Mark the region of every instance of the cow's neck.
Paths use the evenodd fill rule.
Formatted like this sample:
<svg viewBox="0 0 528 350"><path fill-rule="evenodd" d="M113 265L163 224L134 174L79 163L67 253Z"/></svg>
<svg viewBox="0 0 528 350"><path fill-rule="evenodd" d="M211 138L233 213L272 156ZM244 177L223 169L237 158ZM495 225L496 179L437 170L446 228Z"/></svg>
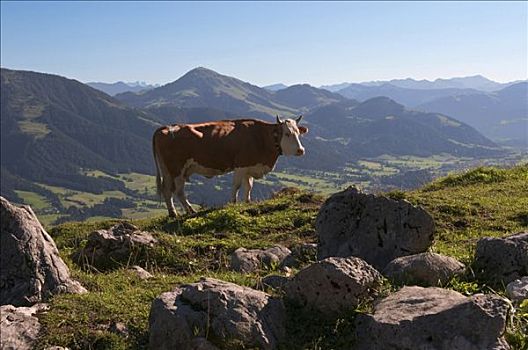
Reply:
<svg viewBox="0 0 528 350"><path fill-rule="evenodd" d="M277 157L283 154L281 146L282 133L283 133L282 125L278 124L275 124L273 130L273 139L275 150L278 152Z"/></svg>

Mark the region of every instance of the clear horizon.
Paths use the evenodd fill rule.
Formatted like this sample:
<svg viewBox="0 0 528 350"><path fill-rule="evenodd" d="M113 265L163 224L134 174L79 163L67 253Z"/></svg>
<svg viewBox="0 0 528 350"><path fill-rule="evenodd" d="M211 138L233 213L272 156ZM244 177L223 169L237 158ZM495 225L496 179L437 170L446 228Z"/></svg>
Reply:
<svg viewBox="0 0 528 350"><path fill-rule="evenodd" d="M528 79L528 2L373 2L153 2L23 2L1 1L1 66L5 68L37 71L59 75L85 82L143 82L162 85L177 79L190 70L199 66L261 86L282 83L287 85L307 83L316 86L353 82L400 79L430 80L479 75L501 83Z"/></svg>

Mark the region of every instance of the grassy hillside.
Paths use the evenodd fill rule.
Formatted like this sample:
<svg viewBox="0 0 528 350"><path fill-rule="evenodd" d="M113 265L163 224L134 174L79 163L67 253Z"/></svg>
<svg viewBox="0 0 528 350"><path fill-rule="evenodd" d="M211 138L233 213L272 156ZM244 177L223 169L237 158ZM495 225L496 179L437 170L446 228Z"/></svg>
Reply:
<svg viewBox="0 0 528 350"><path fill-rule="evenodd" d="M83 348L107 349L146 348L148 340L148 314L151 301L158 295L178 283L196 281L201 276L210 276L261 289L260 280L271 271L262 271L252 274L242 274L228 271L229 254L238 247L255 248L266 247L278 243L291 247L304 242L317 242L313 223L324 197L295 190L281 192L270 200L249 204L228 205L223 208L204 210L195 215L172 219L162 217L133 221L141 229L153 231L162 244L147 251L135 251L128 261L110 266L104 273L77 268L69 257L72 251L83 245L88 234L94 229L111 227L116 221L64 224L50 230L63 257L69 265L75 278L81 281L91 293L81 295L58 295L51 301L51 309L40 317L44 325L44 335L39 346L60 345L74 349ZM431 250L452 256L470 265L476 242L481 236L504 236L528 228L528 164L506 170L494 168L478 168L466 173L444 177L414 192L390 192L389 196L408 200L425 207L434 217L437 225L437 239ZM352 333L353 313L337 320L324 321L313 314L309 315L293 310L288 325L289 338L283 348L306 349L346 349ZM515 350L528 347L528 307L524 306L513 318L506 335ZM478 292L488 293L492 291L485 282L475 280L469 275L449 281L447 286L469 295ZM126 265L141 264L155 275L152 279L142 281L126 270ZM117 321L128 326L129 336L125 338L109 330ZM495 291L503 294L502 288Z"/></svg>

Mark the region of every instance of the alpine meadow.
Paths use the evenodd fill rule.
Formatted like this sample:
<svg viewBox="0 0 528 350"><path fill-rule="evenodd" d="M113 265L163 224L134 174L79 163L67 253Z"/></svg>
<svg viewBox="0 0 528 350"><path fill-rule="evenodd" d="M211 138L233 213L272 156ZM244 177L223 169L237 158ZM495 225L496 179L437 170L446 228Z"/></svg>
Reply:
<svg viewBox="0 0 528 350"><path fill-rule="evenodd" d="M1 0L0 209L0 349L214 349L405 350L528 350L528 5L524 2L41 2Z"/></svg>

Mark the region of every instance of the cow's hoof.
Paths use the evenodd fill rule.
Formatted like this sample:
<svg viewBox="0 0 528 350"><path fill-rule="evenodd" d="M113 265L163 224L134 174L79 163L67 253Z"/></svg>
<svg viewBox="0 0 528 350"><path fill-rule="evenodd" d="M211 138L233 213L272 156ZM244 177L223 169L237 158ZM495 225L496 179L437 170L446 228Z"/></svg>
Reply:
<svg viewBox="0 0 528 350"><path fill-rule="evenodd" d="M177 216L176 212L169 212L169 218L176 218Z"/></svg>

